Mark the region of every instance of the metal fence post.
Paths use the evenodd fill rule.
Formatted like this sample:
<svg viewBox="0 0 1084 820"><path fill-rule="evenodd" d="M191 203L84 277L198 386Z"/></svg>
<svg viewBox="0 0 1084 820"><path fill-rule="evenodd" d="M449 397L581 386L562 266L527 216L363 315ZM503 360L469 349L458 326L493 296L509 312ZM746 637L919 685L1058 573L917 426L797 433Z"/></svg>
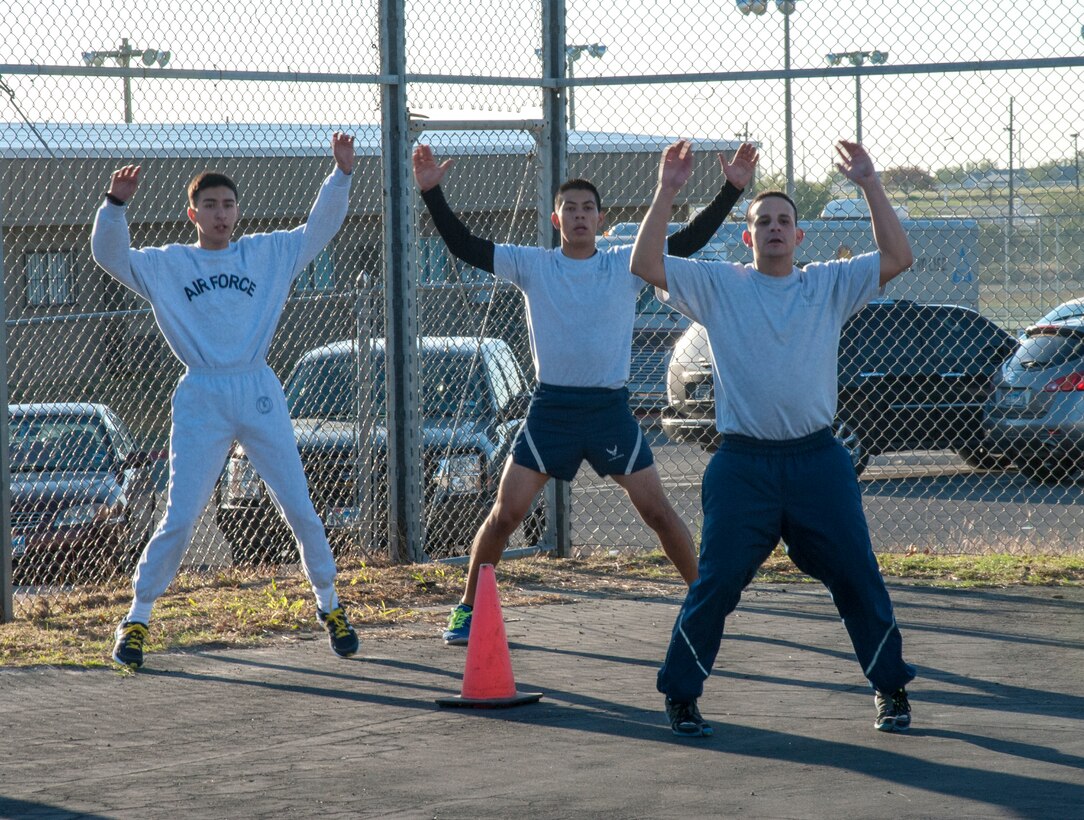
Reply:
<svg viewBox="0 0 1084 820"><path fill-rule="evenodd" d="M0 287L0 315L4 320L0 330L0 406L3 410L0 420L0 517L0 583L0 624L14 620L12 579L11 506L9 450L9 436L7 348L7 330L6 287ZM6 271L3 244L3 190L0 188L0 271Z"/></svg>
<svg viewBox="0 0 1084 820"><path fill-rule="evenodd" d="M543 81L551 83L543 86L543 126L539 140L538 214L538 240L543 247L552 248L559 240L549 218L553 207L553 197L558 187L567 176L567 161L566 90L552 82L563 78L566 69L565 14L564 0L546 0L542 7L542 45ZM546 507L553 513L547 516L546 543L554 543L557 557L571 557L571 501L570 482L551 479L546 488Z"/></svg>
<svg viewBox="0 0 1084 820"><path fill-rule="evenodd" d="M418 408L418 369L416 340L418 333L416 260L413 221L410 213L412 182L409 156L411 145L405 83L405 16L403 0L380 0L380 22L382 133L382 167L384 222L387 395L387 450L389 493L389 549L392 561L425 561L420 416Z"/></svg>

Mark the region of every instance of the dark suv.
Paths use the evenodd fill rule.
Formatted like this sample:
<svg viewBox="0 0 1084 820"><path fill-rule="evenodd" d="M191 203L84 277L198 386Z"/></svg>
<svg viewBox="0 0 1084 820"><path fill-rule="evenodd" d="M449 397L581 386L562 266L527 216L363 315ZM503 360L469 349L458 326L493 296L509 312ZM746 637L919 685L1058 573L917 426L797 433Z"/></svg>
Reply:
<svg viewBox="0 0 1084 820"><path fill-rule="evenodd" d="M930 305L901 300L873 302L850 319L842 330L838 365L839 399L834 433L850 452L857 474L863 472L871 456L890 451L952 448L971 466L988 469L1007 465L1005 457L988 449L983 428L983 406L991 392L991 379L1016 346L1013 336L970 308L952 305ZM717 446L712 370L707 339L701 326L695 324L678 340L668 372L668 404L661 424L671 440L699 442L708 450ZM750 354L755 354L755 339L750 339Z"/></svg>
<svg viewBox="0 0 1084 820"><path fill-rule="evenodd" d="M508 344L499 338L425 337L419 341L420 400L425 491L426 546L430 557L464 553L494 499L504 461L526 412L529 395L521 370ZM336 552L360 540L367 547L383 547L387 533L386 443L384 341L370 340L368 362L360 362L354 341L341 341L309 351L300 358L284 386L298 446L314 502ZM232 450L217 492L216 522L229 543L235 564L296 559L293 539L239 444ZM542 508L535 509L524 526L524 536L531 545L540 539L544 522Z"/></svg>

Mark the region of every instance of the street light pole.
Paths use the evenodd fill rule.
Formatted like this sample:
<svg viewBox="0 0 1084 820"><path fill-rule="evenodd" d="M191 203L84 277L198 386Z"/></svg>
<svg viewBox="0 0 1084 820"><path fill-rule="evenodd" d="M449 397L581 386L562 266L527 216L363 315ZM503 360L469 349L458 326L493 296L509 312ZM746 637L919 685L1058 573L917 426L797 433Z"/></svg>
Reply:
<svg viewBox="0 0 1084 820"><path fill-rule="evenodd" d="M1074 178L1076 190L1078 195L1080 190L1080 181L1079 160L1078 145L1077 141L1080 134L1078 133L1072 133L1073 145Z"/></svg>
<svg viewBox="0 0 1084 820"><path fill-rule="evenodd" d="M858 51L831 53L827 55L828 65L839 66L845 59L857 67L864 65L867 61L876 65L883 64L887 61L889 54L885 51L875 50L873 51ZM861 74L856 72L855 77L856 124L855 141L860 144L863 142L861 80Z"/></svg>
<svg viewBox="0 0 1084 820"><path fill-rule="evenodd" d="M81 53L85 65L101 66L106 59L113 59L123 68L127 69L130 65L132 57L139 57L144 65L149 67L157 63L160 68L167 65L171 58L171 52L154 49L139 49L131 46L128 38L122 38L121 47L116 50L94 50ZM133 123L131 83L131 77L126 73L122 78L124 101L124 123Z"/></svg>
<svg viewBox="0 0 1084 820"><path fill-rule="evenodd" d="M784 105L786 192L791 197L795 196L792 102L791 77L791 56L790 15L796 10L797 0L775 0L776 9L784 16ZM759 16L765 13L768 5L767 0L736 0L737 8L745 15L754 14Z"/></svg>
<svg viewBox="0 0 1084 820"><path fill-rule="evenodd" d="M601 58L607 50L607 46L597 43L579 44L566 46L567 74L570 80L574 78L574 63L585 53L595 59ZM575 115L574 87L570 85L568 98L569 102L569 130L575 130L576 126Z"/></svg>
<svg viewBox="0 0 1084 820"><path fill-rule="evenodd" d="M607 51L607 45L596 43L587 44L570 44L565 47L566 56L567 78L571 80L574 76L574 63L585 54L596 59L601 58ZM575 116L574 87L570 85L568 89L568 115L569 123L568 127L570 131L575 129ZM542 60L543 54L542 49L538 48L534 50L538 58Z"/></svg>

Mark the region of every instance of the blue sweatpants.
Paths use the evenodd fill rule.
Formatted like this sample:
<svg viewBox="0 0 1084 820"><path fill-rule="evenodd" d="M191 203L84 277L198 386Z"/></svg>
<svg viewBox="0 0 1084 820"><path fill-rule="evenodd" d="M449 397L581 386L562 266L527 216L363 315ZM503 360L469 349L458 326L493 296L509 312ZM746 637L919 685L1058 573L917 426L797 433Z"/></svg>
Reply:
<svg viewBox="0 0 1084 820"><path fill-rule="evenodd" d="M915 670L902 659L902 638L896 625L892 605L872 550L859 487L849 456L827 428L798 440L770 441L727 435L708 465L702 481L703 531L697 581L690 587L675 625L665 661L658 674L657 689L674 700L685 701L699 698L719 650L726 617L736 608L742 592L781 539L785 541L789 556L800 570L825 583L849 634L864 675L878 692L894 692L915 677Z"/></svg>

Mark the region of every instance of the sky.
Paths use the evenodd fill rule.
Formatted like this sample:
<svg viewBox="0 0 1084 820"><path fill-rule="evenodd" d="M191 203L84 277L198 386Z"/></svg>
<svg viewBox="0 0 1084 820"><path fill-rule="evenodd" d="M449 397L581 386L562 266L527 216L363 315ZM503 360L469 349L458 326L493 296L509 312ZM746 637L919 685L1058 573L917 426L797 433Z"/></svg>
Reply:
<svg viewBox="0 0 1084 820"><path fill-rule="evenodd" d="M152 0L6 0L0 40L0 66L20 108L34 121L99 122L123 119L121 78L27 76L11 66L82 66L83 51L116 49L124 35L137 47L170 50L170 69L327 72L369 77L379 71L376 1ZM1071 158L1073 133L1084 132L1084 67L1039 70L867 77L862 80L862 120L866 145L881 165L917 165L929 169L983 160L1008 165L1008 99L1014 98L1014 151L1016 165ZM924 66L931 63L1084 57L1084 1L1012 2L1008 0L877 2L799 0L789 23L792 68L828 72L828 52L887 50L889 66ZM784 63L784 19L771 2L766 14L745 16L728 0L628 0L622 3L567 2L567 43L605 44L602 57L582 56L573 66L577 78L782 70ZM762 144L765 168L780 170L784 155L783 81L743 79L736 82L580 86L574 92L577 128L718 139L747 133ZM409 73L518 78L538 77L541 16L538 0L419 0L406 5ZM135 118L143 122L283 122L358 123L378 120L378 87L371 83L280 83L138 78L131 82ZM832 163L832 141L855 135L855 78L828 76L792 81L795 165L799 176L823 177ZM540 105L539 90L510 84L412 83L407 96L411 108L516 111ZM0 96L0 120L20 119L6 96Z"/></svg>

